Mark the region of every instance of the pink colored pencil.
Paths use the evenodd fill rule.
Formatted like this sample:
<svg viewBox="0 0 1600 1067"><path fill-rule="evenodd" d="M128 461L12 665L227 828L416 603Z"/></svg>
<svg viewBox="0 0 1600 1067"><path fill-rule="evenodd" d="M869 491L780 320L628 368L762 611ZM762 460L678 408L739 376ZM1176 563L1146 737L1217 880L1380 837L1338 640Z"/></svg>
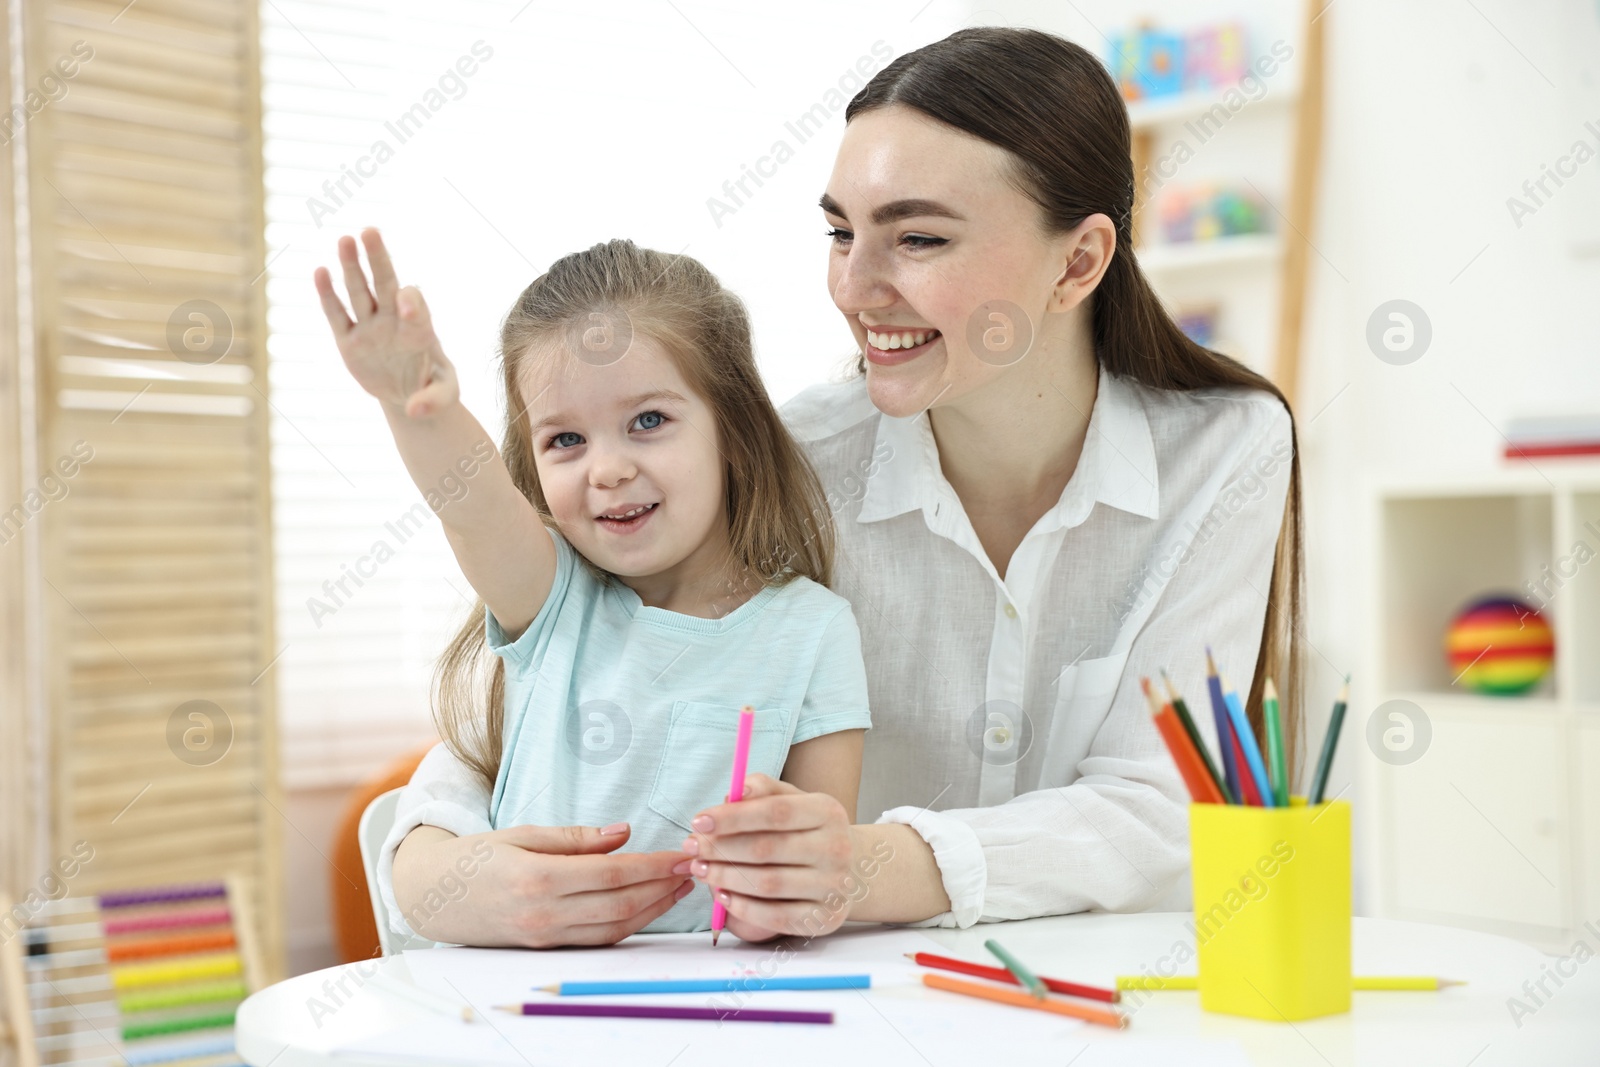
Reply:
<svg viewBox="0 0 1600 1067"><path fill-rule="evenodd" d="M736 802L742 799L753 727L754 709L747 705L741 709L734 758L729 795L729 802ZM726 922L727 914L724 905L719 901L714 901L711 929L714 948Z"/></svg>

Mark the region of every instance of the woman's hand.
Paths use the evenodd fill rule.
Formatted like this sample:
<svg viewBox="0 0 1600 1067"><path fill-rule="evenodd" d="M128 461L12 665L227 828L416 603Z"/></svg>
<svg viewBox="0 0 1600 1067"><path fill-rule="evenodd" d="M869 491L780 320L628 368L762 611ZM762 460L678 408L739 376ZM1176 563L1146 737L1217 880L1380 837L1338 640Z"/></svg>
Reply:
<svg viewBox="0 0 1600 1067"><path fill-rule="evenodd" d="M826 793L809 793L763 774L748 777L742 800L706 809L691 822L696 832L683 846L695 858L675 868L708 883L729 911L728 930L744 940L757 941L788 934L815 936L833 932L849 917L854 845L849 818L841 802Z"/></svg>
<svg viewBox="0 0 1600 1067"><path fill-rule="evenodd" d="M385 403L404 408L406 416L417 419L442 409L460 399L457 377L436 336L426 304L416 287L399 288L395 271L378 230L370 228L361 232L372 274L370 286L359 259L355 240L347 236L339 238L338 251L351 306L348 312L333 288L330 272L320 266L314 273L315 286L345 365L362 388Z"/></svg>
<svg viewBox="0 0 1600 1067"><path fill-rule="evenodd" d="M673 867L689 858L682 851L608 855L630 838L628 828L608 834L589 827L522 826L462 837L436 827L420 826L406 837L394 857L393 884L401 913L414 931L431 940L484 947L545 947L613 944L640 930L693 890L692 878L673 874Z"/></svg>

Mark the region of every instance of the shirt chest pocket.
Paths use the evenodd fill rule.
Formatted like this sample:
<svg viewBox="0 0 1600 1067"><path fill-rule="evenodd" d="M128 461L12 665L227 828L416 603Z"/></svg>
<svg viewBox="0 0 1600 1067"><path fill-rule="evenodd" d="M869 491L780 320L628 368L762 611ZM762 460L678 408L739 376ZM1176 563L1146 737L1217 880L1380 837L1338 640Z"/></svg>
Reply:
<svg viewBox="0 0 1600 1067"><path fill-rule="evenodd" d="M661 758L648 804L653 811L689 832L691 820L699 811L722 802L729 789L741 709L737 706L683 701L675 702ZM782 773L794 727L793 710L768 708L755 711L746 775L760 773L776 778Z"/></svg>
<svg viewBox="0 0 1600 1067"><path fill-rule="evenodd" d="M1080 661L1064 669L1059 676L1057 695L1037 788L1054 788L1069 784L1077 777L1079 763L1087 756L1110 711L1115 697L1123 685L1128 651L1106 657Z"/></svg>

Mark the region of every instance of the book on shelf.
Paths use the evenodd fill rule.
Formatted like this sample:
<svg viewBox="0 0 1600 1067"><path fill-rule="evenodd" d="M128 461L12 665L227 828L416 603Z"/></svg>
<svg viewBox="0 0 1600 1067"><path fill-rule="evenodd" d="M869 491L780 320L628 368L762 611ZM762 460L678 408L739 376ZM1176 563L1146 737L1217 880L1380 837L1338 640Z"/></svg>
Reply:
<svg viewBox="0 0 1600 1067"><path fill-rule="evenodd" d="M1507 459L1526 459L1557 456L1600 456L1600 413L1516 417L1509 420L1504 431L1506 442L1504 454Z"/></svg>

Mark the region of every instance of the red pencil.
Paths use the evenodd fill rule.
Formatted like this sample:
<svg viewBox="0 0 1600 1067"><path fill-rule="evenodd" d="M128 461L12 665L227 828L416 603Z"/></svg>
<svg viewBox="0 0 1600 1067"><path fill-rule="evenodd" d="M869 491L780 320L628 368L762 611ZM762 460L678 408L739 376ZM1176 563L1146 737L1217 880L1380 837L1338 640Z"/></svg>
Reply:
<svg viewBox="0 0 1600 1067"><path fill-rule="evenodd" d="M1239 775L1241 794L1241 803L1253 806L1264 806L1264 802L1253 776L1249 771L1242 747L1237 737L1230 729L1228 741L1231 746L1236 766L1241 770Z"/></svg>
<svg viewBox="0 0 1600 1067"><path fill-rule="evenodd" d="M1013 984L1020 984L1016 976L1004 968L968 962L935 954L919 952L906 955L920 966L947 970ZM1040 976L1041 980L1047 988L1056 993L1109 1002L1118 1002L1121 998L1119 990L1079 984Z"/></svg>
<svg viewBox="0 0 1600 1067"><path fill-rule="evenodd" d="M1196 802L1222 804L1225 800L1204 765L1170 704L1163 704L1155 694L1148 678L1142 678L1141 684L1157 727L1192 797Z"/></svg>

